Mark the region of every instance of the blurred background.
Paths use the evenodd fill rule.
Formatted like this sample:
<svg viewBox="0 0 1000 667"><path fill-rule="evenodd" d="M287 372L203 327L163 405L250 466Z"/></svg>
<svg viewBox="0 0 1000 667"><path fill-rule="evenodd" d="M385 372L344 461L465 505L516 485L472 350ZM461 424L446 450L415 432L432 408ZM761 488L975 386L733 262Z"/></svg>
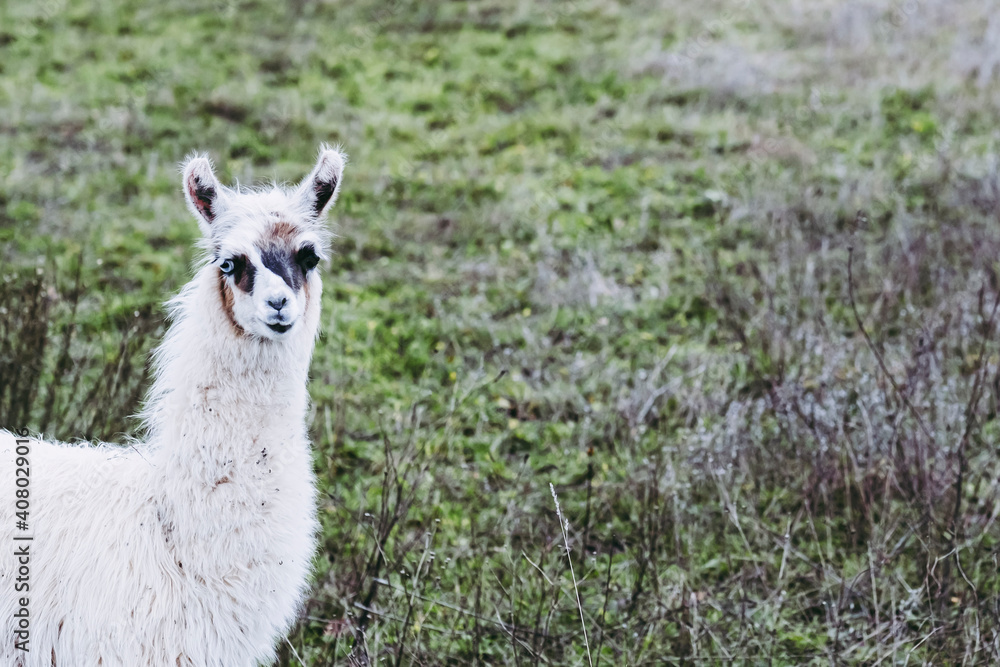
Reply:
<svg viewBox="0 0 1000 667"><path fill-rule="evenodd" d="M635 665L744 663L803 664L979 664L1000 661L998 337L1000 18L991 2L967 0L497 1L98 2L43 0L0 3L0 426L33 428L51 438L120 441L139 428L134 418L149 381L148 353L164 333L163 303L190 277L198 229L183 203L177 164L191 151L208 151L224 182L297 181L312 165L320 141L341 144L351 159L332 221L338 235L333 260L324 266L324 322L312 369L312 427L323 530L311 597L279 661L283 665ZM566 518L564 539L553 495Z"/></svg>

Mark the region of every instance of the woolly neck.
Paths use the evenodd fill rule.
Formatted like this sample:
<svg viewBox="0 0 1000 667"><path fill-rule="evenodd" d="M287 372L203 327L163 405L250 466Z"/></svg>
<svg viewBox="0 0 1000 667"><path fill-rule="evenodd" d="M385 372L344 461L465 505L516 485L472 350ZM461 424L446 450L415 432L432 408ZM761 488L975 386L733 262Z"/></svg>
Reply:
<svg viewBox="0 0 1000 667"><path fill-rule="evenodd" d="M316 317L304 316L286 339L275 341L253 337L235 327L225 314L217 284L217 268L207 264L168 306L171 324L161 344L154 353L155 378L143 413L147 434L147 444L154 466L176 457L189 458L197 454L208 455L219 463L243 458L247 444L270 435L303 431L308 399L306 384L316 328ZM310 309L318 312L318 303Z"/></svg>

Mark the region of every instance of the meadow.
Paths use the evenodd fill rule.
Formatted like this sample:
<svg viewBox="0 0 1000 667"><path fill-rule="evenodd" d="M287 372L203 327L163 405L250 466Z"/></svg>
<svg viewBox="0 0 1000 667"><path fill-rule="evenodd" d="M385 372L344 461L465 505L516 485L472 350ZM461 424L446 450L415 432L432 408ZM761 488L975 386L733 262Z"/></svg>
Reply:
<svg viewBox="0 0 1000 667"><path fill-rule="evenodd" d="M307 171L321 142L340 144L351 157L333 220L337 237L324 274L323 330L312 366L312 425L322 530L311 597L282 652L281 665L987 664L1000 662L1000 331L1000 20L987 2L968 0L706 0L688 3L647 0L243 1L44 0L0 5L0 427L27 427L50 438L125 441L149 383L147 356L165 330L163 303L191 276L198 227L184 206L177 165L192 151L209 152L224 182L292 181Z"/></svg>

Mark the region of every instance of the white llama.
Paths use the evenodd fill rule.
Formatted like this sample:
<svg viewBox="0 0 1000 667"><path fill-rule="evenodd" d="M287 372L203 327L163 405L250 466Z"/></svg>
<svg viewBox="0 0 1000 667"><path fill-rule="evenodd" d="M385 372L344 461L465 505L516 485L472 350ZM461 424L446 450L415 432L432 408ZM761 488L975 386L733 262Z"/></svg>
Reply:
<svg viewBox="0 0 1000 667"><path fill-rule="evenodd" d="M207 255L192 281L169 304L171 325L154 356L156 375L144 412L147 440L132 447L63 444L31 440L18 446L13 434L0 430L0 640L0 667L247 667L274 662L276 644L293 624L306 592L318 525L315 517L314 478L306 426L307 374L320 317L321 281L316 265L324 257L328 235L321 221L337 196L345 157L325 146L314 169L298 187L251 190L221 186L205 156L190 158L183 171L184 192L203 232Z"/></svg>

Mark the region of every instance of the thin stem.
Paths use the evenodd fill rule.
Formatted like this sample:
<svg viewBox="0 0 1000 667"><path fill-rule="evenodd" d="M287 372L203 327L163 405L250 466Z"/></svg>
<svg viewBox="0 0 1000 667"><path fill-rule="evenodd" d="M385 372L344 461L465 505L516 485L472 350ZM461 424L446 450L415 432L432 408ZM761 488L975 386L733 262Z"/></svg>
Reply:
<svg viewBox="0 0 1000 667"><path fill-rule="evenodd" d="M553 484L550 481L550 490L555 503L557 515L558 516L567 556L578 609L580 614L581 624L583 630L585 645L589 666L593 667L593 662L590 650L589 643L583 609L573 566L570 548L568 540L568 520L564 519L555 489Z"/></svg>
<svg viewBox="0 0 1000 667"><path fill-rule="evenodd" d="M853 253L853 246L849 246L848 273L848 283L850 304L859 330L876 359L882 372L888 379L898 395L912 414L920 428L930 441L935 440L924 423L920 415L907 396L902 391L887 367L883 358L865 328L857 308L854 296L852 267Z"/></svg>

